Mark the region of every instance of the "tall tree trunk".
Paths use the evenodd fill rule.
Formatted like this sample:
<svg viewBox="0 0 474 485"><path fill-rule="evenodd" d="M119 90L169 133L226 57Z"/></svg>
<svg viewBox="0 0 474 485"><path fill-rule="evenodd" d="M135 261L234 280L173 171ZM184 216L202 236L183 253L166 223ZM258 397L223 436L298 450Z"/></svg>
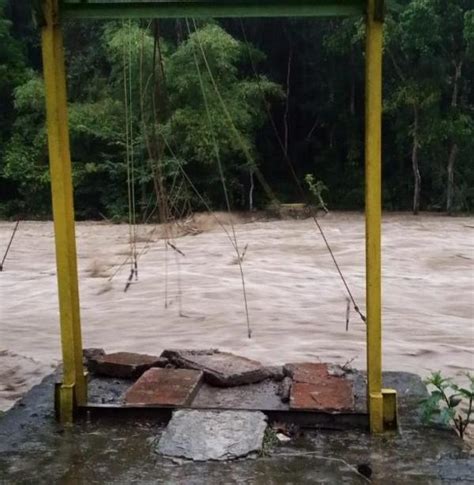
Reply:
<svg viewBox="0 0 474 485"><path fill-rule="evenodd" d="M355 117L355 110L356 112L355 105L356 84L355 67L354 54L354 50L351 46L350 55L350 67L351 71L350 82L350 114Z"/></svg>
<svg viewBox="0 0 474 485"><path fill-rule="evenodd" d="M249 210L252 211L253 211L253 202L254 182L254 172L253 168L250 168L249 172L250 180L249 199Z"/></svg>
<svg viewBox="0 0 474 485"><path fill-rule="evenodd" d="M284 148L286 156L288 156L288 148L289 128L288 123L289 107L290 85L291 66L292 62L292 58L293 52L290 44L287 67L286 86L286 102L284 116L283 120L284 124Z"/></svg>
<svg viewBox="0 0 474 485"><path fill-rule="evenodd" d="M183 31L182 26L181 19L176 19L175 22L176 46L177 45L179 46L182 42L184 37L183 35Z"/></svg>
<svg viewBox="0 0 474 485"><path fill-rule="evenodd" d="M457 107L458 100L459 86L459 81L461 77L462 73L462 71L463 61L462 60L457 63L453 62L455 68L455 72L453 80L453 90L451 103L451 107L455 108L456 107Z"/></svg>
<svg viewBox="0 0 474 485"><path fill-rule="evenodd" d="M153 22L153 35L154 39L153 58L153 79L152 77L153 84L152 103L153 115L151 135L151 144L153 149L150 155L152 163L152 167L155 191L159 210L160 222L167 224L169 217L168 197L164 183L164 175L162 169L162 162L165 149L164 139L163 141L155 128L166 120L167 102L167 96L165 82L165 76L160 37L161 39L159 20L155 19Z"/></svg>
<svg viewBox="0 0 474 485"><path fill-rule="evenodd" d="M446 208L448 215L452 215L453 207L454 182L454 166L458 151L458 147L457 143L453 143L451 147L448 159L447 170L447 197Z"/></svg>
<svg viewBox="0 0 474 485"><path fill-rule="evenodd" d="M453 139L450 149L447 164L447 177L446 200L446 210L448 215L452 215L453 209L454 181L454 167L459 149L458 144ZM461 59L458 63L454 62L455 72L453 80L453 90L451 102L451 107L453 111L457 108L459 91L459 81L461 77L463 61Z"/></svg>
<svg viewBox="0 0 474 485"><path fill-rule="evenodd" d="M419 211L420 201L421 179L419 168L418 154L419 146L419 106L415 103L413 106L413 110L414 120L413 129L412 160L412 164L414 179L414 185L413 208L413 214L417 215Z"/></svg>

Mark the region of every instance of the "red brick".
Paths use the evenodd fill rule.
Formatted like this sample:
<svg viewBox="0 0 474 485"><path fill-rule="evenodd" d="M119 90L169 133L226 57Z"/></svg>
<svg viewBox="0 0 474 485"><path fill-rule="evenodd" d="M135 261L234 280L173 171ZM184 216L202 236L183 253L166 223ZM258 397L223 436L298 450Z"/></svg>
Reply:
<svg viewBox="0 0 474 485"><path fill-rule="evenodd" d="M124 352L119 352L110 354L98 355L91 358L88 363L89 370L97 374L106 376L130 379L139 377L147 370L153 367L164 367L165 361L159 357L143 354Z"/></svg>
<svg viewBox="0 0 474 485"><path fill-rule="evenodd" d="M300 409L330 412L337 412L352 411L354 407L354 399L352 382L344 376L334 376L329 374L327 365L318 363L305 363L301 364L292 364L285 367L290 370L290 374L293 378L293 383L291 388L290 403L290 409Z"/></svg>
<svg viewBox="0 0 474 485"><path fill-rule="evenodd" d="M172 369L152 368L144 373L140 379L126 392L125 401L128 404L140 405L173 406L177 407L190 405L196 394L199 389L203 376L202 371L183 369Z"/></svg>

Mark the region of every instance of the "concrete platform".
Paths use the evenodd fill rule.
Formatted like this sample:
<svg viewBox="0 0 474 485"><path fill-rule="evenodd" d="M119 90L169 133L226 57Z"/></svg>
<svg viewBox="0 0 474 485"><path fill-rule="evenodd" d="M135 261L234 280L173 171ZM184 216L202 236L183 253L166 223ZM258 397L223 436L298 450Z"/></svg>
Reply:
<svg viewBox="0 0 474 485"><path fill-rule="evenodd" d="M250 363L238 356L212 351L194 351L187 356L192 359L191 366L197 365L202 370L182 369L149 369L134 385L121 381L107 379L102 376L92 376L89 387L97 386L96 392L91 393L99 399L90 398L91 403L111 404L117 406L125 404L129 406L134 405L185 407L204 409L241 409L282 412L291 410L298 411L313 411L335 415L336 420L338 414L366 414L365 377L358 371L338 371L336 376L332 365L319 363L306 363L288 364L281 368L281 372L271 372L268 368L263 368L257 363ZM204 380L210 366L215 374L218 368L222 369L221 375L232 378L227 386L223 386L224 380L220 380L217 386L207 382L194 386L189 380L188 373L204 373ZM251 384L236 385L236 380L254 373L257 368L260 381ZM172 363L176 360L170 353L166 357ZM187 353L182 351L178 354L181 360ZM189 384L191 389L185 390ZM181 361L177 365L184 365Z"/></svg>
<svg viewBox="0 0 474 485"><path fill-rule="evenodd" d="M263 457L248 461L172 465L169 460L157 456L155 449L164 428L154 418L137 420L117 416L96 421L84 420L69 428L62 427L54 419L53 402L55 375L50 376L32 390L11 410L0 417L0 483L48 485L52 483L85 483L93 485L107 483L185 483L191 485L258 483L286 483L290 484L339 483L364 484L368 481L357 473L357 466L366 465L372 469L372 483L403 484L470 484L474 475L474 461L465 446L451 430L423 427L420 422L419 401L426 391L419 377L405 373L384 373L384 386L397 388L400 407L400 432L374 436L359 430L334 431L324 430L304 430L291 442L271 447ZM112 390L93 381L90 386L91 400L96 401L112 398ZM122 388L124 393L126 388L119 379L114 385Z"/></svg>

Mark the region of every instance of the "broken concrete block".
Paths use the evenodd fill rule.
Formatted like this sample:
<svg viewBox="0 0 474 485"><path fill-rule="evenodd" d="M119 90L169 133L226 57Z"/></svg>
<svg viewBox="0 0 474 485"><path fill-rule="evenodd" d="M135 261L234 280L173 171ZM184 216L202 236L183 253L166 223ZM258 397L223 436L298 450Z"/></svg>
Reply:
<svg viewBox="0 0 474 485"><path fill-rule="evenodd" d="M104 355L105 353L104 349L100 348L85 348L87 349L83 349L83 364L88 366L88 362L91 360Z"/></svg>
<svg viewBox="0 0 474 485"><path fill-rule="evenodd" d="M341 377L343 377L350 373L350 370L343 367L337 364L328 364L328 371L329 375Z"/></svg>
<svg viewBox="0 0 474 485"><path fill-rule="evenodd" d="M258 411L215 411L179 410L174 412L173 416L166 429L159 441L157 448L157 452L168 457L182 458L196 461L219 460L230 460L250 455L261 450L267 424L265 415Z"/></svg>
<svg viewBox="0 0 474 485"><path fill-rule="evenodd" d="M291 378L287 376L281 381L277 392L282 402L286 403L290 401L290 396L292 383L292 379Z"/></svg>
<svg viewBox="0 0 474 485"><path fill-rule="evenodd" d="M285 376L283 366L274 365L276 366L267 366L267 370L269 371L270 375L269 377L275 381L279 382L283 380Z"/></svg>
<svg viewBox="0 0 474 485"><path fill-rule="evenodd" d="M129 379L135 379L141 376L147 370L153 367L164 367L167 361L159 357L143 354L124 352L119 352L115 353L98 355L88 360L88 367L91 372L101 375Z"/></svg>
<svg viewBox="0 0 474 485"><path fill-rule="evenodd" d="M291 437L287 436L286 434L280 433L276 433L276 437L279 441L283 443L291 441Z"/></svg>
<svg viewBox="0 0 474 485"><path fill-rule="evenodd" d="M136 405L177 406L175 407L190 405L195 396L198 391L204 375L201 371L185 369L174 369L152 368L145 372L134 385L130 387L125 396L125 403Z"/></svg>
<svg viewBox="0 0 474 485"><path fill-rule="evenodd" d="M331 375L327 364L313 363L303 363L301 364L289 364L284 367L292 376L293 382L291 387L290 400L290 409L300 409L313 410L325 412L349 412L354 410L354 395L352 381L344 376Z"/></svg>
<svg viewBox="0 0 474 485"><path fill-rule="evenodd" d="M230 387L259 382L270 377L270 372L259 362L229 353L213 349L211 350L198 351L192 350L166 350L161 354L178 368L182 368L202 370L204 374L205 381L213 385L223 387Z"/></svg>

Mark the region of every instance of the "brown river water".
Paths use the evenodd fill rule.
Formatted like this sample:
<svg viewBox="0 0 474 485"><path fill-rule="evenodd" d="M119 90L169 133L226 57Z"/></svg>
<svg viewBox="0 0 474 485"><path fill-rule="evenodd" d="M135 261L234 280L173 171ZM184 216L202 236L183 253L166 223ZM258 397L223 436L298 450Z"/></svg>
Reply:
<svg viewBox="0 0 474 485"><path fill-rule="evenodd" d="M81 312L84 347L101 347L108 351L122 350L158 354L165 348L220 348L273 364L295 361L329 361L343 364L350 360L354 367L365 369L365 325L353 311L346 332L346 293L312 220L251 221L234 216L240 248L248 245L243 262L252 337L248 338L239 267L231 244L222 229L208 217L198 216L194 227L205 229L202 233L176 238L173 243L184 255L179 254L160 239L160 227L138 225L138 280L124 293L124 287L130 272L128 264L119 269L129 251L129 226L82 221L76 225L80 279ZM424 376L434 369L451 376L473 369L474 305L474 218L425 215L388 214L383 217L383 369L415 372ZM6 409L60 361L60 347L53 230L52 222L21 222L0 279L0 409ZM364 220L360 213L331 213L321 221L336 256L361 309L365 313ZM12 222L0 222L0 250L5 249L13 227Z"/></svg>

